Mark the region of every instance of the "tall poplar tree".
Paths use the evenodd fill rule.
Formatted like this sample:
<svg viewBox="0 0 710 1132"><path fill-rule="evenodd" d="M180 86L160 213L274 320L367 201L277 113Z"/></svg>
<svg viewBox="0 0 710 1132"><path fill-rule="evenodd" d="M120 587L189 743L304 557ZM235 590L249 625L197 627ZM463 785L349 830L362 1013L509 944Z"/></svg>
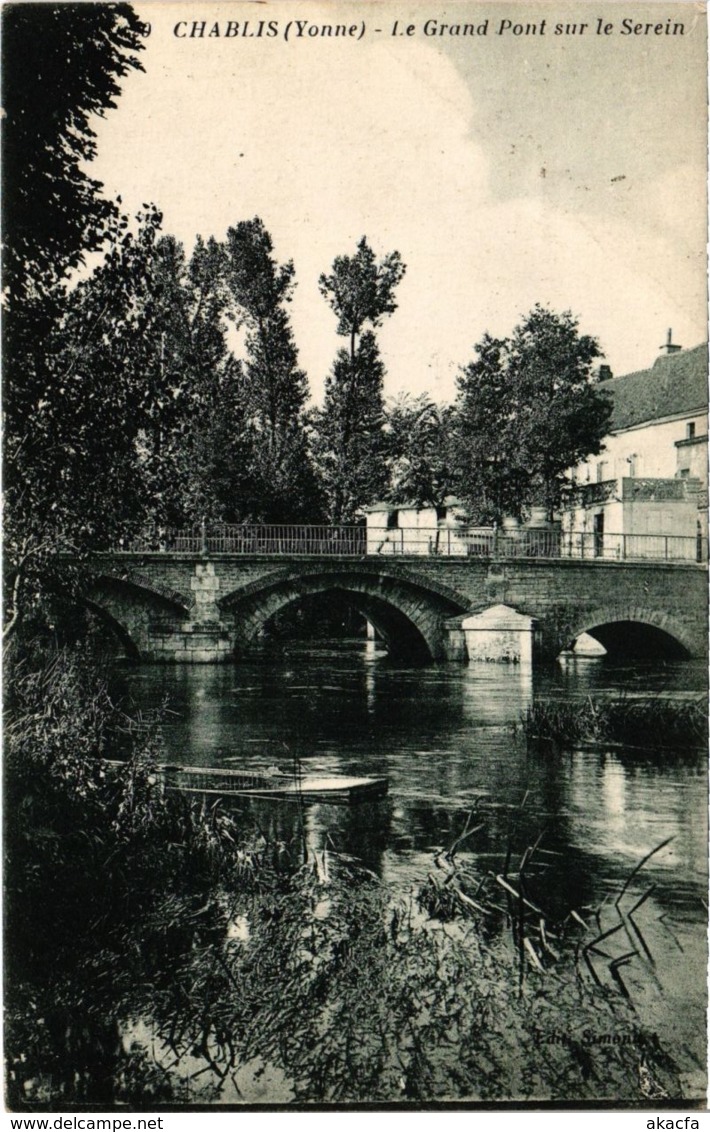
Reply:
<svg viewBox="0 0 710 1132"><path fill-rule="evenodd" d="M207 375L201 386L184 452L183 504L186 515L191 522L204 519L212 523L237 523L250 520L259 513L261 502L261 485L257 478L254 456L259 440L249 419L242 363L230 354Z"/></svg>
<svg viewBox="0 0 710 1132"><path fill-rule="evenodd" d="M198 436L218 394L214 384L229 362L223 314L228 301L224 281L224 254L222 246L212 237L206 242L198 238L189 262L180 243L168 235L159 240L146 277L145 320L142 349L142 375L135 375L139 396L136 407L141 421L140 451L142 474L156 521L175 526L204 518L192 480L201 473L196 460Z"/></svg>
<svg viewBox="0 0 710 1132"><path fill-rule="evenodd" d="M336 257L330 275L321 274L319 281L320 291L338 318L337 333L348 339L348 347L338 351L331 373L326 380L324 404L312 417L314 432L314 451L324 491L329 519L336 524L353 522L362 508L384 493L387 483L385 420L383 396L384 369L374 332L385 316L396 310L394 292L404 273L405 267L398 252L392 252L378 263L373 250L363 236L354 255Z"/></svg>
<svg viewBox="0 0 710 1132"><path fill-rule="evenodd" d="M273 243L261 220L255 217L228 230L226 244L226 279L231 298L231 314L237 326L246 328L246 358L241 370L246 414L252 439L252 479L257 488L252 520L279 523L309 519L317 516L316 484L310 458L305 420L305 406L308 395L307 375L298 365L298 354L286 308L294 288L294 269L292 261L279 265L273 255Z"/></svg>

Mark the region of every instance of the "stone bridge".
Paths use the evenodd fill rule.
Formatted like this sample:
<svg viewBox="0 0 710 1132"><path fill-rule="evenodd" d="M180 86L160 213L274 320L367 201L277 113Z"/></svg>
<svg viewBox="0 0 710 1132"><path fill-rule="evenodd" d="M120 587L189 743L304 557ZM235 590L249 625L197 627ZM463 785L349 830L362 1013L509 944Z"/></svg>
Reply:
<svg viewBox="0 0 710 1132"><path fill-rule="evenodd" d="M466 660L463 618L502 603L533 619L535 655L553 659L582 632L589 632L612 651L618 641L633 639L678 655L703 657L706 652L707 575L704 567L692 563L585 561L564 558L507 560L423 557L281 556L160 551L156 552L116 552L95 558L85 595L86 605L109 624L131 656L149 661L211 663L235 659L256 645L273 614L309 594L340 593L375 626L393 656L410 660Z"/></svg>

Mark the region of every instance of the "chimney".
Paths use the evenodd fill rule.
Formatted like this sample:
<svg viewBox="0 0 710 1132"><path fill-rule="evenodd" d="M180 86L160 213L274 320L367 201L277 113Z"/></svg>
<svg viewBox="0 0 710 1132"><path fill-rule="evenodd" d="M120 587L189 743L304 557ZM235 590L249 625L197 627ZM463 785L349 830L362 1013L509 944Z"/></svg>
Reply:
<svg viewBox="0 0 710 1132"><path fill-rule="evenodd" d="M600 364L598 371L598 378L599 382L607 381L613 378L613 373L610 366L607 364Z"/></svg>
<svg viewBox="0 0 710 1132"><path fill-rule="evenodd" d="M658 348L663 351L668 355L679 352L683 347L672 342L672 329L668 330L666 343Z"/></svg>

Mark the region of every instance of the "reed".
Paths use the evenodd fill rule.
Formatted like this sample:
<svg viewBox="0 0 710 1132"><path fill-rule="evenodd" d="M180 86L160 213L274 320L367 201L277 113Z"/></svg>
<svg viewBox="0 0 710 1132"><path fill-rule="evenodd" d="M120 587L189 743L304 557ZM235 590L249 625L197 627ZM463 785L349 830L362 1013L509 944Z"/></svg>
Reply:
<svg viewBox="0 0 710 1132"><path fill-rule="evenodd" d="M616 697L589 697L583 701L541 701L529 707L523 721L523 727L528 740L551 742L565 746L570 744L608 742L652 749L662 747L666 748L701 747L708 744L708 714L706 700L700 696L684 699L656 696L640 697L620 696Z"/></svg>

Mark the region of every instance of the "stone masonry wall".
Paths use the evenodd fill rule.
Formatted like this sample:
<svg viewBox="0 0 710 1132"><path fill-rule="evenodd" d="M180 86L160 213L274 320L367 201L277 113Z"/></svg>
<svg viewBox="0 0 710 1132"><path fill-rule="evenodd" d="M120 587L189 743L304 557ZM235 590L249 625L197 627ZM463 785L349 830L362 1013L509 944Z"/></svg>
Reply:
<svg viewBox="0 0 710 1132"><path fill-rule="evenodd" d="M231 658L236 642L252 639L260 624L278 608L306 592L317 592L332 584L382 608L387 605L414 624L434 657L461 658L457 617L502 603L536 619L542 655L554 656L584 630L612 620L644 621L668 632L693 655L704 656L706 648L707 574L695 564L588 562L560 559L489 562L481 560L425 557L396 560L375 558L264 558L241 556L158 554L133 555L125 553L103 559L108 579L97 578L91 598L128 632L143 657L178 662L214 662Z"/></svg>

